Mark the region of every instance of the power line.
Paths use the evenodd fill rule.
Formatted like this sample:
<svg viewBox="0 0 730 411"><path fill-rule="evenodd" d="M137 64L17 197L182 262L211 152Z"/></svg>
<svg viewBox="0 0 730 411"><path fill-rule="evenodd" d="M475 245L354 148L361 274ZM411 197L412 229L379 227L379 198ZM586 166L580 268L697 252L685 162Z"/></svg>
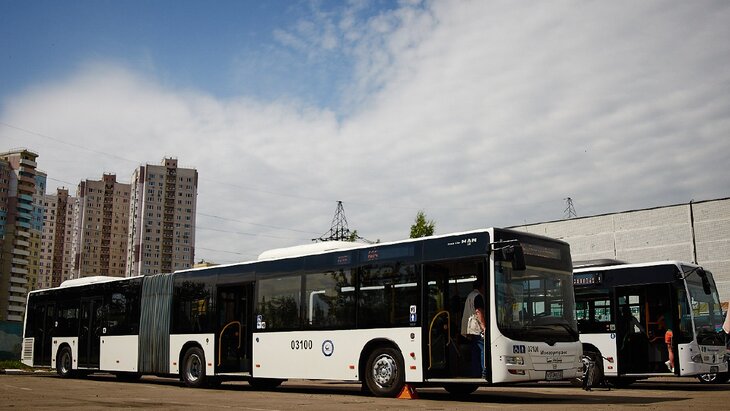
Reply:
<svg viewBox="0 0 730 411"><path fill-rule="evenodd" d="M236 219L230 218L198 212L195 214L199 215L212 218L228 221L238 222L239 223L248 224L261 227L297 232L309 234L316 234L316 232L289 228L271 225L256 223L249 222Z"/></svg>

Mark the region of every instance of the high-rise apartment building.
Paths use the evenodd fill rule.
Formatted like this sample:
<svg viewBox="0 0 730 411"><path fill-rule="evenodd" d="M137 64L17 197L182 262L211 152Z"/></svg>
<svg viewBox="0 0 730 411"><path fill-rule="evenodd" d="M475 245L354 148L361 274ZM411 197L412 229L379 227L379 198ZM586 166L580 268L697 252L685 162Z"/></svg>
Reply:
<svg viewBox="0 0 730 411"><path fill-rule="evenodd" d="M30 251L28 273L28 291L41 288L38 283L41 269L41 248L42 236L45 212L44 204L47 176L43 171L36 170L35 185L36 188L33 201L33 210L31 214L30 247Z"/></svg>
<svg viewBox="0 0 730 411"><path fill-rule="evenodd" d="M0 192L0 208L0 231L2 235L2 243L0 253L0 321L23 321L26 297L29 285L28 279L29 275L30 257L33 251L31 239L31 235L34 207L33 202L36 191L36 162L37 154L25 149L19 149L0 153L0 188L5 191Z"/></svg>
<svg viewBox="0 0 730 411"><path fill-rule="evenodd" d="M43 222L43 232L41 238L41 246L40 271L36 288L44 288L57 287L64 281L72 278L73 258L72 250L73 230L73 219L76 200L69 195L67 188L58 188L55 195L44 195L43 202L45 212Z"/></svg>
<svg viewBox="0 0 730 411"><path fill-rule="evenodd" d="M161 165L148 165L138 167L132 175L131 188L127 262L126 266L127 276L146 275L171 272L192 267L194 259L196 202L198 178L197 169L178 168L177 158L164 158Z"/></svg>
<svg viewBox="0 0 730 411"><path fill-rule="evenodd" d="M130 203L130 184L116 182L116 174L104 174L101 180L87 180L80 182L77 191L77 206L74 212L74 239L73 244L74 266L74 278L102 275L124 277L126 264Z"/></svg>

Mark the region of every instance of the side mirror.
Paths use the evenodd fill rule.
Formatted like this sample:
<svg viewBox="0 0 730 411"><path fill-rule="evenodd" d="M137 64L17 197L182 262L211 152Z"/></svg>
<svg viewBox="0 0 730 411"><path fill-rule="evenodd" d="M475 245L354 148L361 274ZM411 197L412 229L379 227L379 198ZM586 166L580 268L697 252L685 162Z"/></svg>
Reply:
<svg viewBox="0 0 730 411"><path fill-rule="evenodd" d="M703 290L706 295L710 295L712 292L712 288L708 278L707 279L707 274L705 270L702 267L698 268L697 273L700 277L701 278Z"/></svg>
<svg viewBox="0 0 730 411"><path fill-rule="evenodd" d="M510 245L505 247L501 249L503 259L512 263L512 269L515 271L522 271L526 270L526 266L523 249L521 245Z"/></svg>

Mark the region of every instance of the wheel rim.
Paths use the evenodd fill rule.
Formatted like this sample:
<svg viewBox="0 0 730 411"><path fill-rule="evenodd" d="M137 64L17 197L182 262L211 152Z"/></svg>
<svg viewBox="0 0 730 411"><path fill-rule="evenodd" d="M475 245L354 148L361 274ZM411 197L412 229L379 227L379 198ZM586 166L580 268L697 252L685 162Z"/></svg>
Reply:
<svg viewBox="0 0 730 411"><path fill-rule="evenodd" d="M67 350L62 354L60 363L61 371L64 375L65 374L69 372L71 368L71 357Z"/></svg>
<svg viewBox="0 0 730 411"><path fill-rule="evenodd" d="M189 381L194 382L198 380L201 376L202 372L202 362L200 357L196 354L192 354L188 359L186 366L186 379Z"/></svg>
<svg viewBox="0 0 730 411"><path fill-rule="evenodd" d="M717 378L717 374L701 374L700 377L704 382L714 382Z"/></svg>
<svg viewBox="0 0 730 411"><path fill-rule="evenodd" d="M373 381L381 388L388 388L394 385L396 379L398 374L398 369L396 360L391 355L383 354L375 358L377 359L373 362L372 371Z"/></svg>

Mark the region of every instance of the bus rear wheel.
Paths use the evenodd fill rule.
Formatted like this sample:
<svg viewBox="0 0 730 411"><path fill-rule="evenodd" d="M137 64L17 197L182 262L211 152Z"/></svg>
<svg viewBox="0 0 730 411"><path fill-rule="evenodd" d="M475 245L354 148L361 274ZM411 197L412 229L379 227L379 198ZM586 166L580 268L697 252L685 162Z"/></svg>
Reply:
<svg viewBox="0 0 730 411"><path fill-rule="evenodd" d="M191 347L186 352L182 364L183 365L180 371L182 379L186 386L194 388L199 388L204 386L206 381L206 375L205 356L203 350L198 347Z"/></svg>
<svg viewBox="0 0 730 411"><path fill-rule="evenodd" d="M405 384L404 362L402 356L398 350L388 347L379 347L372 351L368 358L365 370L365 379L367 387L373 395L380 397L395 397L401 392Z"/></svg>
<svg viewBox="0 0 730 411"><path fill-rule="evenodd" d="M70 347L65 346L57 353L56 368L57 372L60 377L65 378L69 378L74 376L74 373L72 363L73 362L72 353Z"/></svg>

